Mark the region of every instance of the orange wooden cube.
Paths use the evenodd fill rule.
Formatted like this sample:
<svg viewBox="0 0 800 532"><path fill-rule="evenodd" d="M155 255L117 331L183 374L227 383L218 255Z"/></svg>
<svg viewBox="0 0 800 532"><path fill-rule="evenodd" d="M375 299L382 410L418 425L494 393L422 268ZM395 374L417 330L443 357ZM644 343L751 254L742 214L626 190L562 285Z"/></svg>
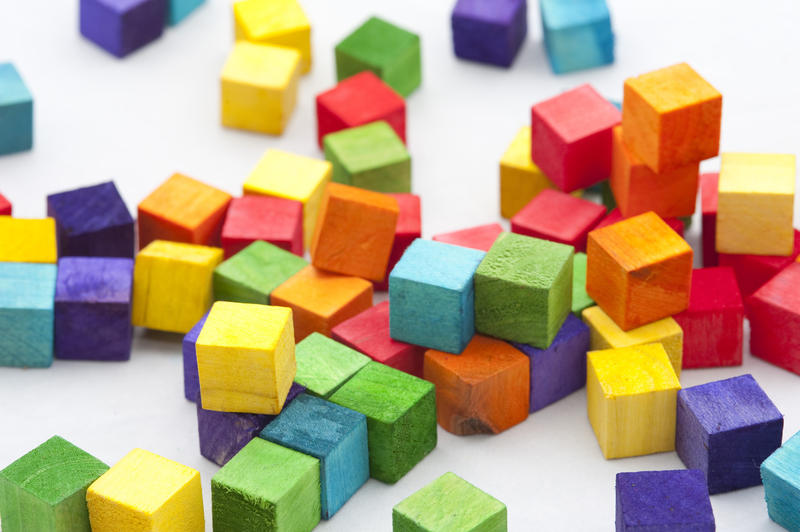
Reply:
<svg viewBox="0 0 800 532"><path fill-rule="evenodd" d="M610 186L618 207L625 218L652 211L664 218L691 216L695 210L699 174L699 162L691 163L659 175L648 168L626 145L623 138L622 126L616 126L612 133L612 166L610 178Z"/></svg>
<svg viewBox="0 0 800 532"><path fill-rule="evenodd" d="M586 287L588 295L609 315L620 328L626 331L683 311L688 307L693 255L690 246L655 213L648 212L593 231L589 235L587 250L587 270Z"/></svg>
<svg viewBox="0 0 800 532"><path fill-rule="evenodd" d="M399 208L396 199L388 195L342 184L330 183L326 189L318 216L310 248L312 263L315 267L333 272L360 277L374 281L383 281L394 240Z"/></svg>
<svg viewBox="0 0 800 532"><path fill-rule="evenodd" d="M221 229L227 209L232 197L223 191L181 174L176 173L157 188L138 205L138 236L140 249L155 240L164 240L202 245L219 246Z"/></svg>
<svg viewBox="0 0 800 532"><path fill-rule="evenodd" d="M476 334L461 354L457 355L435 350L425 352L423 378L435 384L438 423L447 431L460 436L479 433L499 433L525 420L529 414L530 384L529 358L506 342Z"/></svg>
<svg viewBox="0 0 800 532"><path fill-rule="evenodd" d="M308 265L272 291L270 297L270 305L290 307L293 311L295 341L299 342L315 331L330 337L332 328L342 322L358 314L372 306L373 284L361 278L324 272Z"/></svg>
<svg viewBox="0 0 800 532"><path fill-rule="evenodd" d="M653 171L660 174L693 163L716 156L719 150L722 104L722 95L685 62L625 80L622 116L623 139L629 148Z"/></svg>

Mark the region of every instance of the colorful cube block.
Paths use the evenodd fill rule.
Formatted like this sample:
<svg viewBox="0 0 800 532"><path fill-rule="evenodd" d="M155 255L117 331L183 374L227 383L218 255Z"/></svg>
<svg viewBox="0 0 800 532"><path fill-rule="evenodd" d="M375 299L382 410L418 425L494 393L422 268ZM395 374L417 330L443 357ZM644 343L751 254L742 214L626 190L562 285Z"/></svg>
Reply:
<svg viewBox="0 0 800 532"><path fill-rule="evenodd" d="M705 173L700 175L700 185L702 224L701 234L702 236L702 258L704 267L713 267L718 265L718 256L716 250L716 222L718 197L719 173Z"/></svg>
<svg viewBox="0 0 800 532"><path fill-rule="evenodd" d="M458 58L506 67L511 66L527 34L527 0L457 0L451 15L451 23L454 51Z"/></svg>
<svg viewBox="0 0 800 532"><path fill-rule="evenodd" d="M0 216L0 240L3 244L0 248L0 262L47 263L55 264L57 260L56 227L53 218L33 219L14 218L10 216Z"/></svg>
<svg viewBox="0 0 800 532"><path fill-rule="evenodd" d="M608 7L605 0L580 0L576 1L552 0L542 0L540 6L545 48L553 72L558 74L591 68L613 63L615 38L612 28Z"/></svg>
<svg viewBox="0 0 800 532"><path fill-rule="evenodd" d="M301 257L304 253L303 234L303 205L298 201L275 197L263 196L246 196L239 198L234 198L231 202L221 230L221 242L226 260L255 241L265 241Z"/></svg>
<svg viewBox="0 0 800 532"><path fill-rule="evenodd" d="M409 194L389 194L397 201L399 210L394 239L385 274L383 281L373 283L375 290L384 291L388 290L389 275L408 247L416 239L421 237L421 203L419 195Z"/></svg>
<svg viewBox="0 0 800 532"><path fill-rule="evenodd" d="M761 471L769 517L778 524L788 530L796 530L800 525L800 483L796 473L800 460L800 433L793 436L781 447L763 462L761 466Z"/></svg>
<svg viewBox="0 0 800 532"><path fill-rule="evenodd" d="M788 266L765 284L746 300L747 314L750 324L750 352L754 355L789 371L800 374L800 293L797 289L800 284L800 262L795 262Z"/></svg>
<svg viewBox="0 0 800 532"><path fill-rule="evenodd" d="M625 219L624 217L618 208L614 207L595 227L596 230L607 226L612 225ZM661 217L667 225L680 236L684 237L685 225L684 221L688 218L680 219L682 218L665 218Z"/></svg>
<svg viewBox="0 0 800 532"><path fill-rule="evenodd" d="M176 25L182 21L205 2L205 0L169 0L167 10L167 23L170 25Z"/></svg>
<svg viewBox="0 0 800 532"><path fill-rule="evenodd" d="M586 279L587 257L585 253L576 252L573 257L573 275L571 311L576 317L580 317L583 310L595 305L594 301L586 292Z"/></svg>
<svg viewBox="0 0 800 532"><path fill-rule="evenodd" d="M84 37L118 58L122 58L159 38L162 34L168 14L168 0L80 0L79 22L80 32Z"/></svg>
<svg viewBox="0 0 800 532"><path fill-rule="evenodd" d="M197 363L196 346L197 340L207 318L208 312L186 333L182 341L182 356L183 364L184 392L185 398L196 403L200 402L200 389Z"/></svg>
<svg viewBox="0 0 800 532"><path fill-rule="evenodd" d="M297 372L295 381L305 387L308 393L323 398L327 398L331 395L370 361L369 357L339 342L329 338L319 333L312 333L296 345L296 354Z"/></svg>
<svg viewBox="0 0 800 532"><path fill-rule="evenodd" d="M524 126L517 133L501 159L499 168L500 182L500 212L502 217L510 219L532 199L543 190L550 188L555 188L553 184L531 159L531 126Z"/></svg>
<svg viewBox="0 0 800 532"><path fill-rule="evenodd" d="M432 240L445 243L479 250L488 252L491 247L503 231L503 227L499 224L495 223L472 227L448 233L443 233L432 236Z"/></svg>
<svg viewBox="0 0 800 532"><path fill-rule="evenodd" d="M12 214L12 205L10 201L0 193L0 215L4 215L11 216Z"/></svg>
<svg viewBox="0 0 800 532"><path fill-rule="evenodd" d="M794 229L794 247L791 255L787 256L721 253L717 254L719 265L733 268L743 299L751 295L778 273L794 262L800 254L800 231Z"/></svg>
<svg viewBox="0 0 800 532"><path fill-rule="evenodd" d="M311 31L310 23L298 0L245 0L235 2L233 8L235 27L235 36L237 41L241 40L290 48L296 50L300 55L300 65L302 73L307 73L311 70L312 54L310 35Z"/></svg>
<svg viewBox="0 0 800 532"><path fill-rule="evenodd" d="M12 63L0 63L0 155L8 154L30 150L33 145L33 98L24 81ZM11 211L7 213L0 213L10 215Z"/></svg>

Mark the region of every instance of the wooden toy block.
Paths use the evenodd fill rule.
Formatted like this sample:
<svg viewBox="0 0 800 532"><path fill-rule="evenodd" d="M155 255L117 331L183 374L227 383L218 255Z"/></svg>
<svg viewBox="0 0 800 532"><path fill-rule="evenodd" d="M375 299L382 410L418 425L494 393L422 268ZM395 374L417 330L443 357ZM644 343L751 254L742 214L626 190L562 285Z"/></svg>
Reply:
<svg viewBox="0 0 800 532"><path fill-rule="evenodd" d="M432 240L488 252L491 247L499 236L503 231L503 227L497 223L492 223L468 228L448 233L443 233L433 236Z"/></svg>
<svg viewBox="0 0 800 532"><path fill-rule="evenodd" d="M369 357L337 341L315 332L310 335L296 345L296 354L297 372L295 381L304 386L308 393L323 398L327 398L331 395L370 361Z"/></svg>
<svg viewBox="0 0 800 532"><path fill-rule="evenodd" d="M800 526L800 480L796 474L800 461L800 433L793 436L761 464L761 471L769 517L781 526L788 530L797 530Z"/></svg>
<svg viewBox="0 0 800 532"><path fill-rule="evenodd" d="M800 231L794 229L794 248L790 256L779 256L744 254L733 254L721 253L717 254L719 265L733 268L736 276L738 285L743 299L751 295L778 273L795 261L800 254Z"/></svg>
<svg viewBox="0 0 800 532"><path fill-rule="evenodd" d="M423 371L424 348L393 339L390 334L390 301L384 301L335 326L331 332L334 339L363 353L373 360L418 377L422 377Z"/></svg>
<svg viewBox="0 0 800 532"><path fill-rule="evenodd" d="M366 70L370 70L404 98L409 96L421 83L421 48L419 36L377 17L372 17L336 45L335 50L337 77L339 81Z"/></svg>
<svg viewBox="0 0 800 532"><path fill-rule="evenodd" d="M600 229L609 225L612 225L625 219L621 212L618 208L613 208L595 227L595 229ZM674 231L683 238L685 230L685 224L682 218L663 218L662 216L663 221Z"/></svg>
<svg viewBox="0 0 800 532"><path fill-rule="evenodd" d="M197 364L196 347L196 342L208 316L207 312L186 334L182 341L183 374L184 380L184 392L185 398L193 402L198 403L200 399L200 388Z"/></svg>
<svg viewBox="0 0 800 532"><path fill-rule="evenodd" d="M789 371L800 374L800 293L797 289L800 284L800 262L795 262L788 266L765 284L745 300L750 327L750 351L754 355ZM779 326L779 332L775 330Z"/></svg>
<svg viewBox="0 0 800 532"><path fill-rule="evenodd" d="M702 237L702 258L704 267L713 267L718 265L718 255L716 251L716 224L719 173L705 173L700 175L700 184L702 223L701 233Z"/></svg>
<svg viewBox="0 0 800 532"><path fill-rule="evenodd" d="M329 162L301 156L286 152L270 149L264 155L250 174L243 186L243 194L272 196L299 201L303 204L303 239L306 246L310 245L316 223L318 211L326 185L331 179L332 167Z"/></svg>
<svg viewBox="0 0 800 532"><path fill-rule="evenodd" d="M716 156L719 152L722 104L722 95L686 63L681 63L625 80L622 116L622 130L624 143L645 165L658 174Z"/></svg>
<svg viewBox="0 0 800 532"><path fill-rule="evenodd" d="M451 13L451 24L454 52L458 58L505 67L511 66L527 34L527 0L504 0L499 2L491 0L458 0Z"/></svg>
<svg viewBox="0 0 800 532"><path fill-rule="evenodd" d="M168 0L80 0L80 10L79 19L80 33L87 39L118 58L122 58L159 38L162 34L168 14Z"/></svg>
<svg viewBox="0 0 800 532"><path fill-rule="evenodd" d="M154 240L162 240L212 246L219 244L222 225L231 199L231 195L182 174L174 174L143 200L138 206L138 234L139 248L143 249Z"/></svg>
<svg viewBox="0 0 800 532"><path fill-rule="evenodd" d="M616 532L714 532L716 528L713 511L704 477L701 471L695 469L685 470L643 471L616 474Z"/></svg>
<svg viewBox="0 0 800 532"><path fill-rule="evenodd" d="M439 426L456 435L465 435L485 433L494 434L502 432L527 419L529 411L530 381L530 363L528 358L508 343L476 334L461 354L456 355L434 350L426 350L423 373L425 380L432 382L436 388L436 410Z"/></svg>
<svg viewBox="0 0 800 532"><path fill-rule="evenodd" d="M86 495L92 532L163 531L178 530L190 532L201 532L205 530L200 474L196 470L145 450L136 448L130 452L89 486Z"/></svg>
<svg viewBox="0 0 800 532"><path fill-rule="evenodd" d="M0 471L0 516L3 532L47 531L58 532L89 532L90 528L86 499L86 488L108 469L107 465L59 436L54 436Z"/></svg>
<svg viewBox="0 0 800 532"><path fill-rule="evenodd" d="M722 153L719 177L716 234L716 250L720 253L789 256L793 250L793 220L796 159L794 155L783 154Z"/></svg>
<svg viewBox="0 0 800 532"><path fill-rule="evenodd" d="M573 275L571 311L576 317L580 317L583 310L595 305L594 301L586 292L586 279L587 257L585 253L576 252L573 257Z"/></svg>
<svg viewBox="0 0 800 532"><path fill-rule="evenodd" d="M172 26L176 25L181 22L206 1L204 0L169 0L167 10L167 23Z"/></svg>
<svg viewBox="0 0 800 532"><path fill-rule="evenodd" d="M327 134L381 120L386 122L403 142L406 143L406 109L404 99L372 72L367 70L340 81L335 87L319 94L316 98L317 132L318 144L323 148L323 139Z"/></svg>
<svg viewBox="0 0 800 532"><path fill-rule="evenodd" d="M622 126L615 126L613 131L612 167L609 182L616 204L625 218L652 211L664 218L690 216L694 213L698 188L699 162L693 162L659 174L655 173L630 150L623 139Z"/></svg>
<svg viewBox="0 0 800 532"><path fill-rule="evenodd" d="M583 322L589 326L590 332L590 350L615 349L657 343L661 344L668 356L671 364L677 376L680 376L682 367L684 367L683 358L685 338L684 333L676 320L671 317L664 318L624 332L599 306L593 306L584 310L582 314Z"/></svg>
<svg viewBox="0 0 800 532"><path fill-rule="evenodd" d="M394 506L392 513L393 532L443 532L449 530L468 532L507 532L507 508L503 503L451 472L448 472Z"/></svg>
<svg viewBox="0 0 800 532"><path fill-rule="evenodd" d="M742 365L744 306L733 270L728 267L694 269L692 275L689 308L673 317L683 331L683 368L690 368Z"/></svg>
<svg viewBox="0 0 800 532"><path fill-rule="evenodd" d="M677 393L676 450L687 469L700 469L706 477L709 494L718 494L761 484L760 469L761 463L781 445L783 429L783 416L751 375L748 374L683 389Z"/></svg>
<svg viewBox="0 0 800 532"><path fill-rule="evenodd" d="M53 360L54 297L56 281L56 266L51 264L37 264L0 262L0 366L25 367L49 367Z"/></svg>
<svg viewBox="0 0 800 532"><path fill-rule="evenodd" d="M311 70L312 58L311 40L310 36L311 30L310 24L305 13L297 0L245 0L235 2L233 6L236 41L242 40L294 49L300 54L300 65L302 73L307 73Z"/></svg>
<svg viewBox="0 0 800 532"><path fill-rule="evenodd" d="M531 156L533 161L560 190L570 192L587 187L608 178L611 170L612 128L620 123L620 112L587 83L576 88L534 105L531 110Z"/></svg>
<svg viewBox="0 0 800 532"><path fill-rule="evenodd" d="M604 206L554 190L544 190L533 199L511 219L512 232L572 246L577 251L585 252L587 235L606 214L606 210Z"/></svg>
<svg viewBox="0 0 800 532"><path fill-rule="evenodd" d="M693 254L688 244L679 236L655 213L649 212L591 232L589 236L587 248L587 292L624 332L680 312L688 307Z"/></svg>
<svg viewBox="0 0 800 532"><path fill-rule="evenodd" d="M252 43L245 41L237 41L228 56L220 76L221 90L221 124L226 127L274 135L281 135L287 125L295 107L300 76L302 71L301 54L294 49L286 47Z"/></svg>
<svg viewBox="0 0 800 532"><path fill-rule="evenodd" d="M222 260L222 250L217 248L157 240L152 242L142 249L135 259L132 313L132 325L186 334L206 312L212 303L212 277L214 269Z"/></svg>
<svg viewBox="0 0 800 532"><path fill-rule="evenodd" d="M57 260L55 222L52 218L34 219L25 219L2 215L0 219L0 240L3 244L0 248L0 262L45 263L55 264Z"/></svg>
<svg viewBox="0 0 800 532"><path fill-rule="evenodd" d="M329 401L364 414L367 418L370 476L384 483L395 483L436 447L437 438L436 421L436 405L434 384L376 362L370 362L330 397Z"/></svg>
<svg viewBox="0 0 800 532"><path fill-rule="evenodd" d="M333 168L332 181L382 193L411 193L411 158L402 140L387 122L380 120L371 123L334 132L325 136L323 143L326 160L331 162Z"/></svg>
<svg viewBox="0 0 800 532"><path fill-rule="evenodd" d="M247 530L264 530L309 532L320 522L320 465L318 459L259 438L254 438L220 470L214 476L211 481L213 529L219 532L233 532Z"/></svg>
<svg viewBox="0 0 800 532"><path fill-rule="evenodd" d="M276 414L280 413L296 373L295 351L291 310L281 307L220 301L213 304L196 342L196 351L202 408L217 411L262 414Z"/></svg>
<svg viewBox="0 0 800 532"><path fill-rule="evenodd" d="M304 253L303 236L303 205L299 201L267 196L246 196L239 198L234 198L231 202L221 230L221 241L226 260L255 241L265 241L301 257Z"/></svg>
<svg viewBox="0 0 800 532"><path fill-rule="evenodd" d="M475 272L475 329L479 333L544 349L551 344L571 309L573 250L570 246L512 233L502 233Z"/></svg>
<svg viewBox="0 0 800 532"><path fill-rule="evenodd" d="M408 247L416 239L421 237L421 203L419 195L409 194L388 194L397 200L399 211L393 244L384 278L382 281L372 283L376 291L388 291L389 275Z"/></svg>
<svg viewBox="0 0 800 532"><path fill-rule="evenodd" d="M543 0L540 6L545 48L553 73L559 74L591 68L613 63L615 38L612 29L609 11L605 0L583 0L568 2L560 0Z"/></svg>
<svg viewBox="0 0 800 532"><path fill-rule="evenodd" d="M8 154L30 150L33 145L33 97L22 78L12 63L0 63L0 155ZM4 213L0 210L0 214L10 214L12 212Z"/></svg>
<svg viewBox="0 0 800 532"><path fill-rule="evenodd" d="M390 317L390 338L400 341L452 353L461 353L475 332L474 315L474 274L485 254L480 251L421 239L417 239L411 244L390 274L389 281Z"/></svg>
<svg viewBox="0 0 800 532"><path fill-rule="evenodd" d="M587 371L587 400L588 416L605 459L622 458L675 450L676 402L677 392L681 387L668 355L660 342L621 348L593 351L588 352Z"/></svg>
<svg viewBox="0 0 800 532"><path fill-rule="evenodd" d="M273 305L285 306L292 309L294 322L295 340L298 343L314 331L330 337L332 328L372 306L372 284L360 278L329 273L317 269L312 266L307 266L271 292L270 300Z"/></svg>
<svg viewBox="0 0 800 532"><path fill-rule="evenodd" d="M307 394L302 394L260 433L260 437L272 442L316 458L320 460L321 515L322 519L330 519L369 478L369 462L366 418L363 414Z"/></svg>
<svg viewBox="0 0 800 532"><path fill-rule="evenodd" d="M11 216L12 214L12 205L10 201L0 193L0 215L4 215Z"/></svg>
<svg viewBox="0 0 800 532"><path fill-rule="evenodd" d="M519 130L501 159L499 172L500 178L500 211L502 217L510 219L532 199L543 190L550 188L555 188L553 184L531 159L531 126L524 126Z"/></svg>
<svg viewBox="0 0 800 532"><path fill-rule="evenodd" d="M54 303L54 356L61 359L121 361L130 359L132 337L131 310L134 260L127 258L80 257L66 257L59 260Z"/></svg>
<svg viewBox="0 0 800 532"><path fill-rule="evenodd" d="M590 335L588 326L572 315L568 315L553 342L547 349L540 349L524 344L512 344L530 359L530 413L535 412L559 400L584 387L586 383L586 353L588 352Z"/></svg>
<svg viewBox="0 0 800 532"><path fill-rule="evenodd" d="M247 303L270 304L270 295L272 291L309 264L306 260L267 242L257 240L228 259L215 268L213 276L214 296L215 300L220 300Z"/></svg>

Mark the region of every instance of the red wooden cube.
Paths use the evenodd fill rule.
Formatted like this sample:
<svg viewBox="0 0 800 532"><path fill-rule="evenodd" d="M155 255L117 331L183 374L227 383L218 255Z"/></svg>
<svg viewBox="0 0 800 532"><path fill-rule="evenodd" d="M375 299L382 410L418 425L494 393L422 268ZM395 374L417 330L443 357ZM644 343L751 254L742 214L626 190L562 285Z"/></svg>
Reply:
<svg viewBox="0 0 800 532"><path fill-rule="evenodd" d="M389 274L400 259L408 246L416 239L421 237L421 204L419 195L407 193L394 193L388 194L397 200L399 211L394 240L384 280L373 283L375 291L387 291Z"/></svg>
<svg viewBox="0 0 800 532"><path fill-rule="evenodd" d="M611 169L612 147L612 129L621 122L621 112L589 85L585 84L535 105L531 109L531 156L533 161L556 186L563 191L568 192L591 186L609 177Z"/></svg>
<svg viewBox="0 0 800 532"><path fill-rule="evenodd" d="M303 256L303 206L301 202L287 199L267 196L244 196L231 201L222 229L221 241L226 259L245 248L254 241L266 241L299 256Z"/></svg>
<svg viewBox="0 0 800 532"><path fill-rule="evenodd" d="M606 215L594 228L597 229L616 223L625 219L619 209L615 208ZM684 236L684 222L678 218L662 218L667 225L682 237Z"/></svg>
<svg viewBox="0 0 800 532"><path fill-rule="evenodd" d="M587 234L604 218L606 211L604 206L557 191L548 189L543 191L535 197L519 212L511 220L512 232L573 246L576 251L586 251Z"/></svg>
<svg viewBox="0 0 800 532"><path fill-rule="evenodd" d="M9 200L0 193L0 215L5 215L12 216L12 205Z"/></svg>
<svg viewBox="0 0 800 532"><path fill-rule="evenodd" d="M796 260L800 252L800 231L794 230L794 248L791 256L746 255L718 253L719 266L729 266L734 269L743 299L749 297L774 276Z"/></svg>
<svg viewBox="0 0 800 532"><path fill-rule="evenodd" d="M718 255L716 249L716 223L719 173L706 173L700 176L701 201L702 219L702 251L703 267L710 267L718 265Z"/></svg>
<svg viewBox="0 0 800 532"><path fill-rule="evenodd" d="M484 251L488 252L491 247L497 238L503 231L502 226L497 223L489 224L472 227L465 229L448 233L437 234L432 237L433 240L450 244Z"/></svg>
<svg viewBox="0 0 800 532"><path fill-rule="evenodd" d="M683 330L683 368L693 368L742 365L744 307L733 270L727 267L713 267L694 270L692 274L689 305L688 309L673 317Z"/></svg>

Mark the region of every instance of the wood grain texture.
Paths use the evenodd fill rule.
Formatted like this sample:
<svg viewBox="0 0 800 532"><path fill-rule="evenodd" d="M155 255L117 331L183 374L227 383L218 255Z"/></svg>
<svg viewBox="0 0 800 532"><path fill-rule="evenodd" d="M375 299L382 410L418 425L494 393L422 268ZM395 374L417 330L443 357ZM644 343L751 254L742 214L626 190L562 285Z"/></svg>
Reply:
<svg viewBox="0 0 800 532"><path fill-rule="evenodd" d="M226 260L255 241L265 241L301 257L304 253L303 232L302 203L289 199L265 196L246 196L232 199L221 230L221 243Z"/></svg>
<svg viewBox="0 0 800 532"><path fill-rule="evenodd" d="M573 275L571 311L576 317L580 317L583 310L595 305L594 300L586 293L586 279L587 257L585 253L576 252L573 257Z"/></svg>
<svg viewBox="0 0 800 532"><path fill-rule="evenodd" d="M531 126L524 126L517 133L501 158L499 168L500 190L500 213L502 217L510 219L541 191L555 186L531 159Z"/></svg>
<svg viewBox="0 0 800 532"><path fill-rule="evenodd" d="M122 2L109 3L101 0L80 0L80 31L83 36L116 57L122 58L159 38L164 30L169 0L140 0L134 3Z"/></svg>
<svg viewBox="0 0 800 532"><path fill-rule="evenodd" d="M498 237L503 231L503 227L498 223L481 225L447 233L441 233L432 237L432 240L488 252Z"/></svg>
<svg viewBox="0 0 800 532"><path fill-rule="evenodd" d="M794 229L794 246L791 256L776 256L745 254L733 254L721 253L717 254L719 265L733 268L742 297L745 298L751 295L778 273L794 262L800 254L800 231Z"/></svg>
<svg viewBox="0 0 800 532"><path fill-rule="evenodd" d="M296 354L297 372L295 381L304 386L308 393L323 398L327 398L331 395L370 361L369 357L337 341L315 332L311 334L296 345Z"/></svg>
<svg viewBox="0 0 800 532"><path fill-rule="evenodd" d="M580 4L566 3L556 0L543 0L540 5L541 18L545 48L550 65L554 73L558 74L591 68L612 63L614 59L614 36L608 7L605 0L582 0Z"/></svg>
<svg viewBox="0 0 800 532"><path fill-rule="evenodd" d="M701 230L702 242L702 251L703 267L713 267L718 265L718 255L716 251L716 225L719 173L705 173L700 175L700 185L702 224Z"/></svg>
<svg viewBox="0 0 800 532"><path fill-rule="evenodd" d="M373 283L375 291L388 291L389 275L406 250L414 240L421 237L421 201L420 196L412 194L388 194L397 200L399 211L394 239L384 279Z"/></svg>
<svg viewBox="0 0 800 532"><path fill-rule="evenodd" d="M454 52L457 58L504 67L511 66L527 34L527 2L523 0L506 0L499 2L487 2L483 0L459 0L453 8L450 18Z"/></svg>
<svg viewBox="0 0 800 532"><path fill-rule="evenodd" d="M0 215L4 215L11 216L13 207L11 202L4 196L0 193Z"/></svg>
<svg viewBox="0 0 800 532"><path fill-rule="evenodd" d="M182 341L183 376L184 380L184 392L185 398L198 404L200 400L200 389L197 365L196 346L196 342L208 316L207 312L186 334Z"/></svg>
<svg viewBox="0 0 800 532"><path fill-rule="evenodd" d="M762 463L761 470L769 516L775 522L788 530L795 530L800 528L800 480L797 475L797 471L800 466L800 433L797 433L788 440L774 453Z"/></svg>
<svg viewBox="0 0 800 532"><path fill-rule="evenodd" d="M57 258L55 221L51 218L33 219L15 218L10 216L0 215L0 240L3 244L0 248L0 262L45 263L56 264Z"/></svg>
<svg viewBox="0 0 800 532"><path fill-rule="evenodd" d="M612 225L625 219L621 212L618 208L614 207L608 213L595 227L596 230L607 226ZM685 225L684 219L678 218L662 218L667 225L680 236L684 237Z"/></svg>
<svg viewBox="0 0 800 532"><path fill-rule="evenodd" d="M33 145L34 121L33 110L34 100L32 95L13 63L5 62L0 64L0 110L4 117L4 125L0 133L0 155L30 150Z"/></svg>
<svg viewBox="0 0 800 532"><path fill-rule="evenodd" d="M303 74L310 72L312 63L312 52L310 36L311 32L310 23L299 2L295 0L272 0L266 2L262 0L246 0L233 3L234 29L236 41L245 40L250 42L268 44L295 49L300 55L300 66Z"/></svg>

